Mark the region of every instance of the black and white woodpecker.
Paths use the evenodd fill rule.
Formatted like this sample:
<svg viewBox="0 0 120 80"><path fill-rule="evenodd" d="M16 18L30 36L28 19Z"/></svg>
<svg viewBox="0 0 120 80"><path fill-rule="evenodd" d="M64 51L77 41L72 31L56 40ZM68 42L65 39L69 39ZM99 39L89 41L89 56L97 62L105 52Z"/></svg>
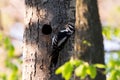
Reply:
<svg viewBox="0 0 120 80"><path fill-rule="evenodd" d="M75 31L75 27L71 24L67 24L66 26L65 24L65 28L61 30L55 35L53 36L52 41L52 52L51 57L52 55L51 61L54 66L57 64L59 53L64 47L67 41L70 37Z"/></svg>

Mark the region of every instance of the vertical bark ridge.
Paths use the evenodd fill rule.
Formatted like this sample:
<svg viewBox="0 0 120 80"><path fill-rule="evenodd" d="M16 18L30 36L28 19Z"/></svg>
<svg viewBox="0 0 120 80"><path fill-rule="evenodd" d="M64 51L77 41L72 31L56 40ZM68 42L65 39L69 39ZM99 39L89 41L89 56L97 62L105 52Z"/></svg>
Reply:
<svg viewBox="0 0 120 80"><path fill-rule="evenodd" d="M102 32L102 28L100 23L98 9L97 4L97 0L94 1L90 0L76 0L76 25L75 42L75 48L74 48L76 53L75 55L80 58L84 60L85 61L89 62L89 64L99 63L104 64L104 51ZM96 76L95 80L105 80L105 75L100 72L97 72L97 76ZM93 80L88 77L84 80Z"/></svg>

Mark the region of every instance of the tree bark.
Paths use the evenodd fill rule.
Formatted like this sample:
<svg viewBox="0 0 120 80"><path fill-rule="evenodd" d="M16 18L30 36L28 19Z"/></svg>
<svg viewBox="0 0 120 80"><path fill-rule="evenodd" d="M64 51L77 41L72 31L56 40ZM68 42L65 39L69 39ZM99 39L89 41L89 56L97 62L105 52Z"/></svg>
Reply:
<svg viewBox="0 0 120 80"><path fill-rule="evenodd" d="M71 3L75 3L74 0L25 0L26 10L25 23L26 25L24 33L23 48L23 73L22 80L59 80L63 79L59 76L55 76L54 73L54 69L55 67L50 68L50 57L49 57L51 53L51 40L52 36L62 28L66 23L70 22L74 23L75 21L75 6L73 5L71 5ZM70 39L66 46L70 46L64 49L66 50L61 51L57 66L57 67L64 63L65 61L69 59L69 50L73 47L68 45L71 45L71 41ZM45 35L47 34L43 32L44 30L42 32L43 26L46 24L52 27L52 33ZM47 29L46 29L46 31L50 31Z"/></svg>
<svg viewBox="0 0 120 80"><path fill-rule="evenodd" d="M102 29L99 17L98 9L97 4L97 0L91 1L93 0L76 0L76 24L75 41L75 48L74 46L75 52L75 56L79 57L80 58L85 61L89 62L89 64L93 64L97 63L104 64L104 48L103 44ZM94 80L106 80L106 78L104 74L101 72L105 71L102 69L98 69L96 78ZM91 77L88 77L84 80L93 80L91 79L89 78Z"/></svg>

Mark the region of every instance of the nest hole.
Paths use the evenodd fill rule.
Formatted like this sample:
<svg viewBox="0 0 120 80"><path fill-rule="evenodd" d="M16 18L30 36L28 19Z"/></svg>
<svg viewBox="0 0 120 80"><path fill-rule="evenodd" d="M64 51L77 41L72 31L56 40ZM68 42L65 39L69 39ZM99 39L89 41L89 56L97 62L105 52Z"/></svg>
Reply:
<svg viewBox="0 0 120 80"><path fill-rule="evenodd" d="M45 35L50 35L52 33L52 29L51 25L45 24L42 26L42 33Z"/></svg>

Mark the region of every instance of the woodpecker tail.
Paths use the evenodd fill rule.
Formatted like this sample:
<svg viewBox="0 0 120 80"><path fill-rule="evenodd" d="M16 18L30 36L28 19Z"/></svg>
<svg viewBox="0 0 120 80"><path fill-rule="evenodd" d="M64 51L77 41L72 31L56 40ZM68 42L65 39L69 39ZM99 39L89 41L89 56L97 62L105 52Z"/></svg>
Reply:
<svg viewBox="0 0 120 80"><path fill-rule="evenodd" d="M56 65L58 61L59 52L56 50L52 52L51 57L51 67L53 66L57 66Z"/></svg>

